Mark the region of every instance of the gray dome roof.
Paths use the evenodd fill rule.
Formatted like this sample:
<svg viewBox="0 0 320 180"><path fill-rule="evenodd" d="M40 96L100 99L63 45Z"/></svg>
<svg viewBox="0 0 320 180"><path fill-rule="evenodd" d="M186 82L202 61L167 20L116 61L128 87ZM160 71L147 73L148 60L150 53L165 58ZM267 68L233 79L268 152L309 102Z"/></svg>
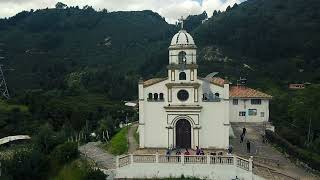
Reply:
<svg viewBox="0 0 320 180"><path fill-rule="evenodd" d="M194 41L191 35L184 30L180 30L177 34L173 35L175 36L173 37L171 42L171 46L174 46L179 45L177 46L184 45L195 45Z"/></svg>

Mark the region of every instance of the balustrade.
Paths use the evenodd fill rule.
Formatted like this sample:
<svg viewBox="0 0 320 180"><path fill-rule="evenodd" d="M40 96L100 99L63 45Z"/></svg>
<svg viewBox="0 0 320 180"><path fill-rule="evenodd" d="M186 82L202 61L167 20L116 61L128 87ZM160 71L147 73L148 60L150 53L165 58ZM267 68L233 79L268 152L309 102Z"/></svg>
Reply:
<svg viewBox="0 0 320 180"><path fill-rule="evenodd" d="M164 155L159 155L159 163L181 163L181 161L182 157L177 155L170 156Z"/></svg>
<svg viewBox="0 0 320 180"><path fill-rule="evenodd" d="M155 163L156 161L156 155L150 155L146 154L144 155L133 155L133 163Z"/></svg>
<svg viewBox="0 0 320 180"><path fill-rule="evenodd" d="M130 155L125 155L117 157L117 167L122 167L127 165L130 164Z"/></svg>
<svg viewBox="0 0 320 180"><path fill-rule="evenodd" d="M244 159L240 157L237 157L236 159L236 163L237 167L241 168L245 170L249 171L249 160Z"/></svg>
<svg viewBox="0 0 320 180"><path fill-rule="evenodd" d="M117 161L116 159L117 167L121 167L134 163L157 163L188 164L215 164L230 165L234 165L238 167L248 171L252 171L252 156L250 159L246 159L236 156L225 156L205 155L201 156L197 155L173 155L171 156L155 154L133 155L129 155L117 156Z"/></svg>

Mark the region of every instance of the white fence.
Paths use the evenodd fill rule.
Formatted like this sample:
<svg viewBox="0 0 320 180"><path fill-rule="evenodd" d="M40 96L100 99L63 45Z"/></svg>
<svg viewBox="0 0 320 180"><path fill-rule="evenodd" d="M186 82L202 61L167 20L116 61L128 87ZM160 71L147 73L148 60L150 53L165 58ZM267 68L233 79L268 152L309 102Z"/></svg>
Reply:
<svg viewBox="0 0 320 180"><path fill-rule="evenodd" d="M212 165L216 164L227 165L232 165L238 167L247 171L252 171L253 158L252 155L249 159L245 159L234 155L219 156L209 155L202 155L204 156L198 155L174 155L170 156L157 154L148 154L138 155L129 154L129 155L116 156L116 167L118 168L137 163L152 163L185 164L205 164Z"/></svg>

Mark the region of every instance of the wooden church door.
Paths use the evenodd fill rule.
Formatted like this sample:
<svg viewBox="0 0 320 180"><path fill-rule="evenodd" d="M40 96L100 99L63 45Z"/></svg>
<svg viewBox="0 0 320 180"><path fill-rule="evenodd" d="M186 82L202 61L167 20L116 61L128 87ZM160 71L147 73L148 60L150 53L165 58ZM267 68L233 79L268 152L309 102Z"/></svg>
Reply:
<svg viewBox="0 0 320 180"><path fill-rule="evenodd" d="M191 148L191 127L190 122L184 119L180 119L182 120L178 120L178 122L176 124L176 147L179 148Z"/></svg>

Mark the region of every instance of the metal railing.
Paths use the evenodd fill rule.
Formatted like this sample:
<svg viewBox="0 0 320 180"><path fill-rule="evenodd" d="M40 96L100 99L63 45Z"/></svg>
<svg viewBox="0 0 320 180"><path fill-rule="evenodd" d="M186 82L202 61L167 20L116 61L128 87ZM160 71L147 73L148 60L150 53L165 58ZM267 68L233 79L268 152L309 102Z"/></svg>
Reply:
<svg viewBox="0 0 320 180"><path fill-rule="evenodd" d="M221 156L217 155L183 155L161 155L157 154L151 154L135 155L131 154L127 155L119 156L116 157L116 167L119 168L130 164L141 163L157 163L180 164L204 164L213 165L217 164L224 165L232 165L238 167L247 171L252 171L253 158L252 155L249 159L245 159L238 156L232 155Z"/></svg>

